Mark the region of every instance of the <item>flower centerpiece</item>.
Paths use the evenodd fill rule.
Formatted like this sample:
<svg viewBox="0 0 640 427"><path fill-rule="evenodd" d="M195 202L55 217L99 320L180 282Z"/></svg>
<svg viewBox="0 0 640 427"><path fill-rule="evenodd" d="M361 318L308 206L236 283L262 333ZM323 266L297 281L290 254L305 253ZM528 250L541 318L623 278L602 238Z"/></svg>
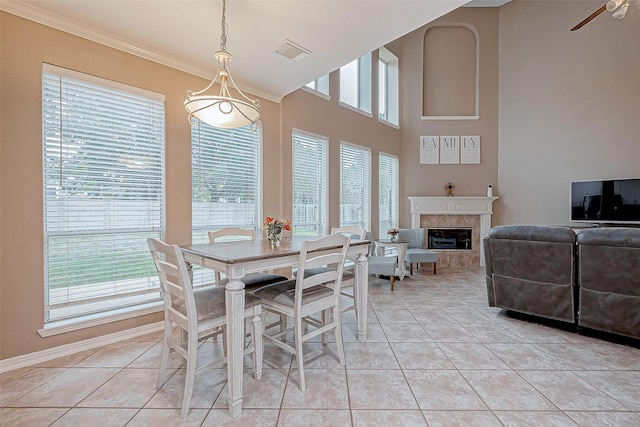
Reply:
<svg viewBox="0 0 640 427"><path fill-rule="evenodd" d="M262 228L266 230L268 239L272 244L276 244L280 242L281 236L283 230L291 231L291 221L280 218L272 217L267 216L263 223Z"/></svg>
<svg viewBox="0 0 640 427"><path fill-rule="evenodd" d="M396 238L399 233L399 230L396 228L392 228L388 230L387 233L392 241L395 241Z"/></svg>

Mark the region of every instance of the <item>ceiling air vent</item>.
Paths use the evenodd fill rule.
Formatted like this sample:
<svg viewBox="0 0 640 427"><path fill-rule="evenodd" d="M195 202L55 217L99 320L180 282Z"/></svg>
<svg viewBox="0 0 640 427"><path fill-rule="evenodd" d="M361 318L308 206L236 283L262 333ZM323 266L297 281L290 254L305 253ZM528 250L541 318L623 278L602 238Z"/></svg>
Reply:
<svg viewBox="0 0 640 427"><path fill-rule="evenodd" d="M275 51L279 54L283 56L296 62L299 62L311 53L310 51L295 43L287 39L280 44L280 45Z"/></svg>

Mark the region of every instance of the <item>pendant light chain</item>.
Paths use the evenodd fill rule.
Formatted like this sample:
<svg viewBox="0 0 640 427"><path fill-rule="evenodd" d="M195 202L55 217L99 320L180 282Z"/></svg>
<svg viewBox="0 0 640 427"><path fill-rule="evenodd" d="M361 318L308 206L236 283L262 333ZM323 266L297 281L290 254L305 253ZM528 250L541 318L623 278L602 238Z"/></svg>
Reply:
<svg viewBox="0 0 640 427"><path fill-rule="evenodd" d="M223 0L222 17L221 25L221 29L220 46L221 50L226 51L226 47L227 35L228 27L226 23L226 0Z"/></svg>

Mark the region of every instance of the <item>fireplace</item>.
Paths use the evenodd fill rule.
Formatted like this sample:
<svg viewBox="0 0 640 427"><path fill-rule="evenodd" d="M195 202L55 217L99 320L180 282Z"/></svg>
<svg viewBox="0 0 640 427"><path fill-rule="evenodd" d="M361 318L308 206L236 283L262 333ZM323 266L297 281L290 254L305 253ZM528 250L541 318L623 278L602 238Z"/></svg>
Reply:
<svg viewBox="0 0 640 427"><path fill-rule="evenodd" d="M472 228L427 228L427 248L430 249L457 250L472 250Z"/></svg>
<svg viewBox="0 0 640 427"><path fill-rule="evenodd" d="M426 233L424 248L428 247L429 241L428 230L433 229L447 230L456 229L470 230L471 236L469 249L465 248L449 248L431 249L438 252L438 264L445 266L484 266L482 240L488 233L491 226L492 204L498 197L441 197L437 196L433 197L411 196L409 200L411 205L411 228L424 228ZM452 240L441 240L437 242L442 246L452 246Z"/></svg>

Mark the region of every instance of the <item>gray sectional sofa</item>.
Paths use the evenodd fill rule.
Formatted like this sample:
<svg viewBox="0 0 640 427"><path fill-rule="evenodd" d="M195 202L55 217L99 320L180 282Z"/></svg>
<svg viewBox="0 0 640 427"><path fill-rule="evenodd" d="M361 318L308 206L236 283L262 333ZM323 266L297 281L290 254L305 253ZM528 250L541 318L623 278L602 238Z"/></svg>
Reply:
<svg viewBox="0 0 640 427"><path fill-rule="evenodd" d="M610 333L636 338L640 338L640 228L592 228L575 231L569 227L549 226L511 225L493 227L483 241L485 258L487 291L489 305Z"/></svg>

